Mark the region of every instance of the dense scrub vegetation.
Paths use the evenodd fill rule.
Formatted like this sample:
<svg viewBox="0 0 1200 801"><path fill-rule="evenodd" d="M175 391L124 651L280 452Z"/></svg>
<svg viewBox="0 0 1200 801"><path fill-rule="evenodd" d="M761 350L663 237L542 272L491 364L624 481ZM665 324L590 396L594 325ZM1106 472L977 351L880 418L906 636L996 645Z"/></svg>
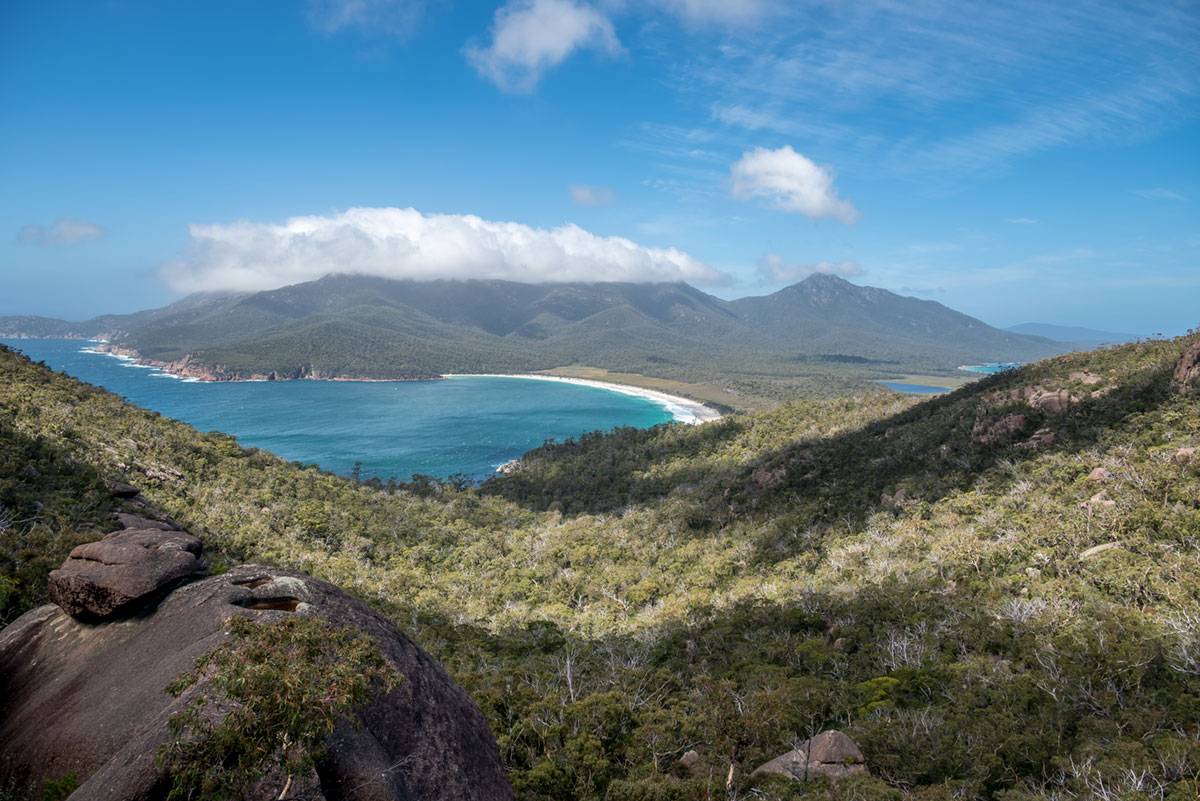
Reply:
<svg viewBox="0 0 1200 801"><path fill-rule="evenodd" d="M242 796L245 790L270 777L283 786L278 798L287 798L294 780L313 770L324 751L324 738L333 732L340 716L369 701L373 693L386 692L401 679L369 638L350 629L338 629L318 618L293 617L262 623L236 616L229 623L231 639L200 658L195 668L167 690L179 696L200 684L212 685L227 702L224 709L211 709L204 694L193 693L187 706L167 723L173 736L155 756L173 778L168 800L221 801Z"/></svg>
<svg viewBox="0 0 1200 801"><path fill-rule="evenodd" d="M441 660L486 712L519 797L526 799L695 799L720 796L732 763L736 797L986 799L1193 799L1200 790L1200 461L1186 450L1200 445L1200 394L1178 392L1171 369L1195 336L1055 358L922 403L887 393L794 404L697 428L667 426L547 446L527 456L520 472L478 488L424 482L388 492L241 448L228 436L204 435L0 350L0 518L8 520L2 555L8 619L40 598L31 552L50 562L77 538L102 529L104 479L130 479L159 508L203 536L224 560L259 560L294 566L341 585L382 609ZM860 744L873 775L830 787L757 783L749 771L819 730L840 727ZM702 755L698 771L685 772L677 760L689 748ZM1029 397L1044 391L1060 401L1030 406Z"/></svg>

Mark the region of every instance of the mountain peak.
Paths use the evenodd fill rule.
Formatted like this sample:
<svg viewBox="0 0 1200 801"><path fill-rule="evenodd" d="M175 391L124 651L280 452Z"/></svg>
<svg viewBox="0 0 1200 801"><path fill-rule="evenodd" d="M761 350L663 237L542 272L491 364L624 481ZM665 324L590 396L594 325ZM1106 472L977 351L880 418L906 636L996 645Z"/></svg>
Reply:
<svg viewBox="0 0 1200 801"><path fill-rule="evenodd" d="M803 279L795 285L821 286L832 287L857 286L841 277L830 273L818 272L814 272Z"/></svg>

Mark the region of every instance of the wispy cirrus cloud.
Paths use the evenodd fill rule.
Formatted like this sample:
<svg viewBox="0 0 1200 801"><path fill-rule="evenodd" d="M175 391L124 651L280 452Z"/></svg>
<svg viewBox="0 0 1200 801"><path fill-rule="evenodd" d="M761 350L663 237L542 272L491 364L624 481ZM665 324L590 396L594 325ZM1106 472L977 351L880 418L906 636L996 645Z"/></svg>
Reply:
<svg viewBox="0 0 1200 801"><path fill-rule="evenodd" d="M412 208L353 208L334 215L293 217L281 223L244 222L190 226L191 250L182 258L164 266L163 275L175 289L183 291L258 291L311 280L333 273L356 274L401 279L501 279L533 283L556 281L686 281L704 284L722 283L726 276L677 248L647 248L625 238L599 236L572 224L551 228L537 228L513 222L488 221L472 215L424 214Z"/></svg>
<svg viewBox="0 0 1200 801"><path fill-rule="evenodd" d="M1135 195L1144 199L1157 200L1166 200L1178 202L1187 202L1188 198L1184 195L1176 191L1165 188L1160 187L1154 188L1132 190Z"/></svg>
<svg viewBox="0 0 1200 801"><path fill-rule="evenodd" d="M85 220L73 218L62 218L50 225L28 224L23 226L17 231L16 241L21 244L41 246L51 246L70 245L102 238L106 233L105 229L94 223Z"/></svg>
<svg viewBox="0 0 1200 801"><path fill-rule="evenodd" d="M532 93L546 72L562 63L576 51L591 50L609 56L624 52L617 35L613 18L635 22L667 16L674 25L681 20L687 28L708 31L750 31L788 7L784 0L643 0L636 2L621 0L509 0L495 12L488 45L470 43L463 51L478 73L506 92ZM324 0L325 2L352 3L357 0Z"/></svg>
<svg viewBox="0 0 1200 801"><path fill-rule="evenodd" d="M775 0L658 0L659 4L666 10L675 14L690 24L699 25L744 26L758 24L765 18L780 11L783 4Z"/></svg>
<svg viewBox="0 0 1200 801"><path fill-rule="evenodd" d="M496 11L490 33L490 41L486 46L470 45L465 50L466 57L479 74L491 81L501 90L516 93L529 93L536 87L545 72L561 63L574 53L581 50L592 50L609 56L621 53L621 47L611 20L597 8L574 0L511 0Z"/></svg>
<svg viewBox="0 0 1200 801"><path fill-rule="evenodd" d="M830 168L818 165L788 145L774 150L759 148L746 152L731 168L732 195L740 199L763 199L779 210L799 213L812 219L831 218L849 224L857 220L860 214L852 204L838 197L834 184L834 175Z"/></svg>
<svg viewBox="0 0 1200 801"><path fill-rule="evenodd" d="M1186 0L1041 3L1031 0L1000 4L919 0L903 4L882 0L845 4L800 0L782 7L778 24L732 32L720 47L696 51L694 57L668 65L679 93L707 115L712 150L791 140L849 169L935 177L953 182L966 175L999 170L1027 156L1067 146L1139 141L1183 119L1200 117L1200 7ZM639 135L649 148L663 139L663 131L645 127Z"/></svg>
<svg viewBox="0 0 1200 801"><path fill-rule="evenodd" d="M362 34L408 37L417 25L425 11L425 2L421 0L307 0L307 18L310 25L319 32L330 34L352 31Z"/></svg>

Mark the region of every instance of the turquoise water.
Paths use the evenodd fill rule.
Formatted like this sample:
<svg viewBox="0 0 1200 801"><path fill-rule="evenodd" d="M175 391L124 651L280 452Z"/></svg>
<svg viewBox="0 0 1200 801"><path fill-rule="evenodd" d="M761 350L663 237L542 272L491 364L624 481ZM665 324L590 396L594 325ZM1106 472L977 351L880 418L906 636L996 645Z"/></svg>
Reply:
<svg viewBox="0 0 1200 801"><path fill-rule="evenodd" d="M990 375L995 374L1020 367L1020 363L1010 362L994 362L976 365L965 365L958 368L959 370Z"/></svg>
<svg viewBox="0 0 1200 801"><path fill-rule="evenodd" d="M104 354L80 352L88 343L76 340L30 340L3 340L8 345L61 372L105 388L138 405L188 423L203 431L221 431L236 437L243 445L265 449L290 460L314 464L345 476L360 461L362 476L407 480L415 473L444 477L457 473L484 479L500 465L551 439L562 439L621 426L648 427L671 420L671 415L656 402L597 388L517 378L465 377L452 380L371 383L313 381L188 383Z"/></svg>
<svg viewBox="0 0 1200 801"><path fill-rule="evenodd" d="M889 381L879 381L880 384L894 391L906 394L939 394L951 391L949 388L945 387Z"/></svg>

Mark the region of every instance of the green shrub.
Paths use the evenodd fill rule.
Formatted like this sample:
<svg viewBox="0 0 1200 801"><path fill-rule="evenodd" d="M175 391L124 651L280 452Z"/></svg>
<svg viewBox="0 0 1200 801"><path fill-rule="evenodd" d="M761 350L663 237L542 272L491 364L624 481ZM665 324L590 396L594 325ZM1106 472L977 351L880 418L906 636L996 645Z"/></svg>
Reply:
<svg viewBox="0 0 1200 801"><path fill-rule="evenodd" d="M56 780L45 780L42 786L41 801L65 801L78 787L80 783L76 774L71 772Z"/></svg>
<svg viewBox="0 0 1200 801"><path fill-rule="evenodd" d="M196 696L168 722L172 739L163 745L156 757L173 781L169 798L193 801L220 801L235 797L259 780L278 773L287 788L296 775L310 769L322 752L324 739L342 716L368 702L373 693L390 690L400 678L368 637L347 629L336 629L320 619L295 616L271 623L259 623L239 615L229 619L230 640L199 659L194 670L167 689L177 696L196 686Z"/></svg>

